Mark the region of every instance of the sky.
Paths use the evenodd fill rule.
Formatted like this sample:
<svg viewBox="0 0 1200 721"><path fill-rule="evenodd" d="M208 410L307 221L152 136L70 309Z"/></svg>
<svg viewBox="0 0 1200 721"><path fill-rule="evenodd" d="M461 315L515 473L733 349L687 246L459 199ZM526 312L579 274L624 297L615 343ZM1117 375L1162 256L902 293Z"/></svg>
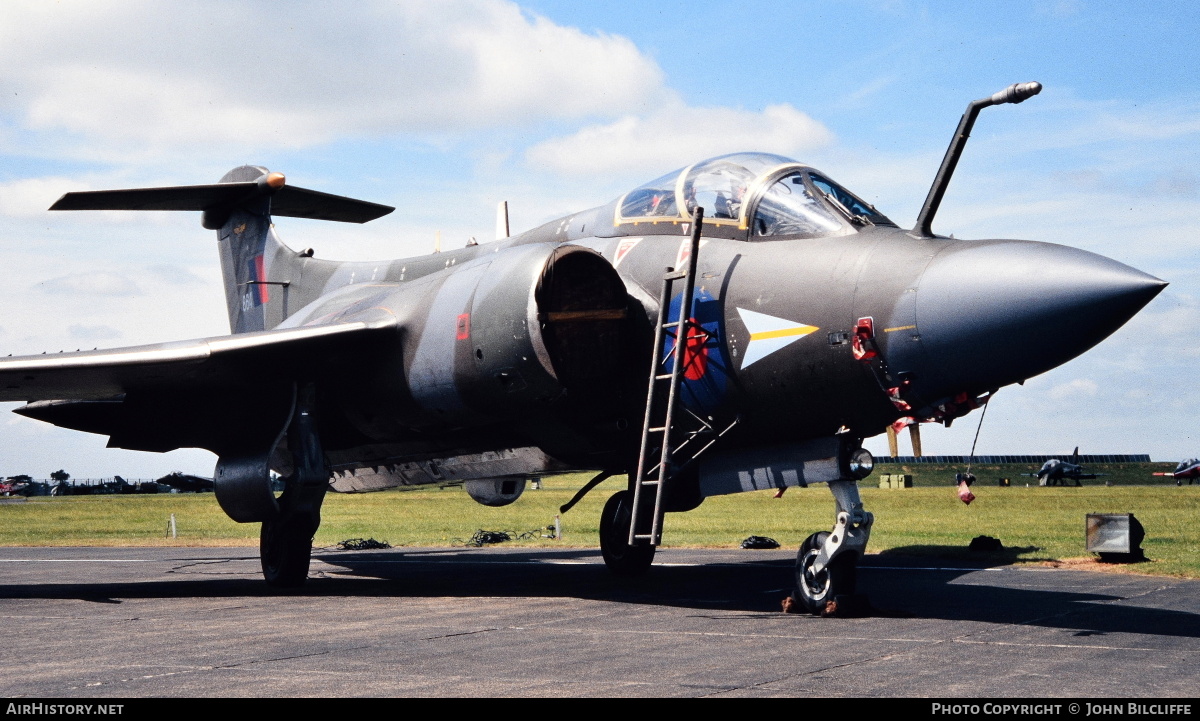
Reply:
<svg viewBox="0 0 1200 721"><path fill-rule="evenodd" d="M193 213L46 212L65 191L216 182L228 169L250 162L286 173L290 184L397 206L394 213L362 227L283 218L276 225L285 242L335 260L383 259L429 253L439 232L445 247L494 236L495 203L508 199L514 232L609 201L631 187L707 156L745 150L780 153L816 166L906 227L912 225L965 104L1017 82L1040 81L1044 92L1023 104L984 110L933 226L958 238L1022 238L1060 243L1107 255L1172 283L1124 328L1080 358L996 395L981 427L978 411L947 428L923 427L925 454L967 455L978 429L978 453L1148 453L1157 461L1200 455L1194 418L1200 399L1194 375L1200 353L1200 60L1200 5L1164 2L704 2L605 2L470 0L332 3L76 1L0 3L0 282L4 287L0 353L23 354L179 340L228 333L214 239ZM76 477L152 478L176 470L210 476L216 457L199 449L153 454L103 448L106 440L1 413L0 475L66 470ZM866 445L878 455L887 453L882 435Z"/></svg>

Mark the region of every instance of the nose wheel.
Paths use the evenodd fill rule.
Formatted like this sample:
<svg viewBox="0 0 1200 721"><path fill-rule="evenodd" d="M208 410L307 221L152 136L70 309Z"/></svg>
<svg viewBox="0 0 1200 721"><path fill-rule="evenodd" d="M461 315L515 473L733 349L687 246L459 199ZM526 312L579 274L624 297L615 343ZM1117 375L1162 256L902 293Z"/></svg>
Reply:
<svg viewBox="0 0 1200 721"><path fill-rule="evenodd" d="M849 595L855 593L857 578L857 558L855 553L842 553L819 570L815 570L817 559L829 536L830 532L819 532L811 535L803 542L798 553L796 567L796 588L794 597L811 613L820 615L825 609L827 603L840 595Z"/></svg>

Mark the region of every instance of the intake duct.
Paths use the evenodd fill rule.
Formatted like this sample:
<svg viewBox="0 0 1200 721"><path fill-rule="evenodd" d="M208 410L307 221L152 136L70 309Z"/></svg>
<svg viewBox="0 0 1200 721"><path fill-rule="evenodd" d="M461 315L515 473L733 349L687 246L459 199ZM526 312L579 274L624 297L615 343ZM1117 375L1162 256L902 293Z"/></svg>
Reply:
<svg viewBox="0 0 1200 721"><path fill-rule="evenodd" d="M428 415L422 425L475 426L507 418L526 418L531 409L568 399L581 399L594 408L612 401L628 374L630 304L624 283L609 262L592 250L577 246L522 245L501 250L485 262L450 269L439 285L412 286L400 292L425 294L418 304L429 308L430 315L419 335L405 342L406 380L413 398Z"/></svg>

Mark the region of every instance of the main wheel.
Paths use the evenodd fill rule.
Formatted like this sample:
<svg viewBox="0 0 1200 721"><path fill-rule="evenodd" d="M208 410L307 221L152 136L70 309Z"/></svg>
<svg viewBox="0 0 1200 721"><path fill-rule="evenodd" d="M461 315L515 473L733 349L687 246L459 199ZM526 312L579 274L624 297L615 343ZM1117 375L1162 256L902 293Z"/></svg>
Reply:
<svg viewBox="0 0 1200 721"><path fill-rule="evenodd" d="M819 532L811 535L802 543L797 557L795 598L803 604L812 614L820 614L824 609L827 602L833 600L836 596L854 593L856 586L856 553L843 553L836 557L819 573L813 573L812 568L830 532Z"/></svg>
<svg viewBox="0 0 1200 721"><path fill-rule="evenodd" d="M601 549L606 566L616 575L626 577L638 576L645 573L649 568L654 558L656 547L648 544L644 545L630 546L628 541L632 512L632 494L627 491L621 491L608 498L601 515L599 532Z"/></svg>
<svg viewBox="0 0 1200 721"><path fill-rule="evenodd" d="M297 519L263 521L260 536L260 557L264 577L268 585L277 588L299 588L305 583L309 569L312 539L314 534L310 529L311 524L302 522Z"/></svg>

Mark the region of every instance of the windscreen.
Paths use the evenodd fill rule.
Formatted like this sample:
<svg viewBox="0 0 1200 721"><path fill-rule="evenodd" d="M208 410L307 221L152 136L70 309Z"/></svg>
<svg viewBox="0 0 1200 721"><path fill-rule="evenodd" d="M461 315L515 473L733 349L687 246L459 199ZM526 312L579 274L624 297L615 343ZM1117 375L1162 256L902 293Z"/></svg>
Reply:
<svg viewBox="0 0 1200 721"><path fill-rule="evenodd" d="M814 186L828 197L834 204L839 206L855 220L861 223L869 223L875 225L895 225L888 218L880 213L873 207L837 184L813 172L810 177Z"/></svg>
<svg viewBox="0 0 1200 721"><path fill-rule="evenodd" d="M756 210L753 225L753 234L757 237L789 236L816 237L844 234L850 230L835 216L833 212L818 200L806 184L803 172L796 172L785 176L771 185L763 195Z"/></svg>

